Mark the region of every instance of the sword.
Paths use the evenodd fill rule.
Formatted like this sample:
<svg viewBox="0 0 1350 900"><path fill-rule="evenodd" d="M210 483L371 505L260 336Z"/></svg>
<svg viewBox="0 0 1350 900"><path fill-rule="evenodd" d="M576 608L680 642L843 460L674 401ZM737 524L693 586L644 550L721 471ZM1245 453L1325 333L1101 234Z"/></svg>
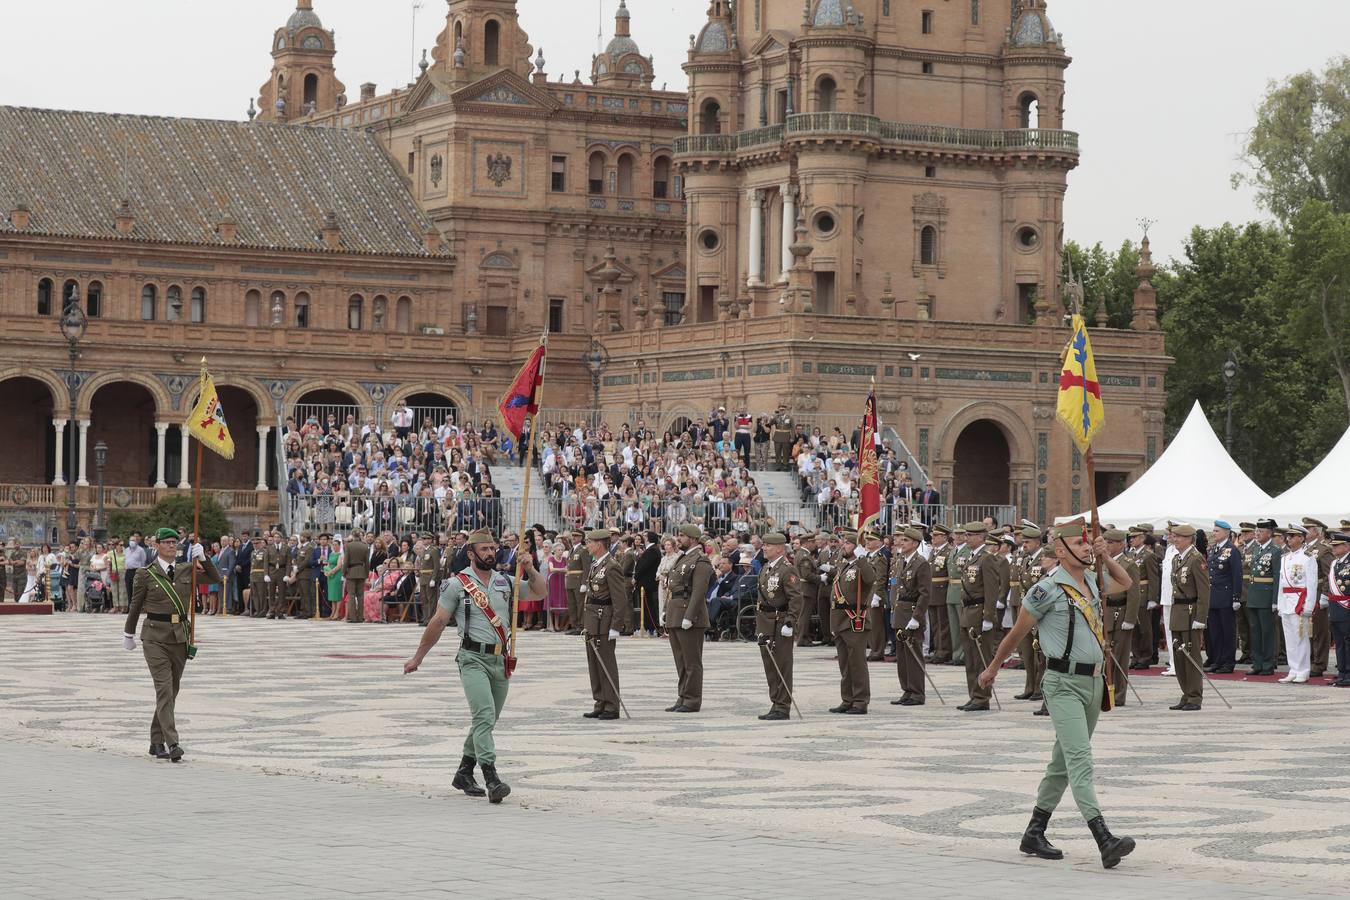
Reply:
<svg viewBox="0 0 1350 900"><path fill-rule="evenodd" d="M1115 668L1117 672L1122 675L1129 690L1134 693L1137 703L1141 706L1143 705L1142 700L1138 694L1131 681L1115 660L1113 654L1109 648L1104 654L1109 661Z"/></svg>
<svg viewBox="0 0 1350 900"><path fill-rule="evenodd" d="M903 640L904 645L909 651L919 665L934 692L938 697L941 703L945 706L945 701L928 671L919 657L912 644L907 640Z"/></svg>
<svg viewBox="0 0 1350 900"><path fill-rule="evenodd" d="M616 683L604 662L600 650L600 639L597 635L592 641L595 658L611 688L614 692L624 713L625 717L631 720L631 716L624 703Z"/></svg>
<svg viewBox="0 0 1350 900"><path fill-rule="evenodd" d="M1231 705L1217 688L1210 677L1189 652L1186 648L1184 643L1179 641L1175 643L1175 648L1180 650L1183 655L1201 673L1205 680L1214 691L1231 711L1233 708Z"/></svg>
<svg viewBox="0 0 1350 900"><path fill-rule="evenodd" d="M791 705L796 710L799 720L804 718L795 700L783 674L776 660L773 655L773 648L777 643L771 639L766 641L765 646L769 648L767 654L785 690L788 694Z"/></svg>
<svg viewBox="0 0 1350 900"><path fill-rule="evenodd" d="M979 640L979 636L973 627L968 629L968 633L980 655L982 668L988 668L988 661ZM993 698L999 711L1003 710L995 688L991 681L990 690Z"/></svg>

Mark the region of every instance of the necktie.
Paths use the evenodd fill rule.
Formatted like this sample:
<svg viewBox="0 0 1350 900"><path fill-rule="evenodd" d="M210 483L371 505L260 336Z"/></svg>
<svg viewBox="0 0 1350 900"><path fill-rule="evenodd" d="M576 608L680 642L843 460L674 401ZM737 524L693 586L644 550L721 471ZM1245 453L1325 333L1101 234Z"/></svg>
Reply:
<svg viewBox="0 0 1350 900"><path fill-rule="evenodd" d="M167 577L170 582L172 582L174 578L174 571L175 573L174 565L170 564L167 568Z"/></svg>

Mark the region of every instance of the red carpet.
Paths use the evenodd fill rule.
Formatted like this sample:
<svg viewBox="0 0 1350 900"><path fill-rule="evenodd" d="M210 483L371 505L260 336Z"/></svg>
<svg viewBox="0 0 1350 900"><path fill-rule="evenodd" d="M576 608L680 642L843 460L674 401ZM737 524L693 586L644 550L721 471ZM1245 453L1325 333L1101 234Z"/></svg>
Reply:
<svg viewBox="0 0 1350 900"><path fill-rule="evenodd" d="M52 615L54 611L52 603L0 603L0 615Z"/></svg>
<svg viewBox="0 0 1350 900"><path fill-rule="evenodd" d="M1246 666L1237 668L1232 674L1217 674L1209 673L1210 679L1217 681L1243 681L1255 683L1278 683L1285 673L1281 671L1274 675L1264 676L1250 676L1246 674ZM1328 686L1336 677L1334 673L1328 676L1312 678L1300 685L1292 685L1298 687ZM1138 676L1161 676L1165 669L1159 666L1143 670L1130 670L1126 673L1131 678ZM1168 675L1167 678L1174 678L1174 675Z"/></svg>

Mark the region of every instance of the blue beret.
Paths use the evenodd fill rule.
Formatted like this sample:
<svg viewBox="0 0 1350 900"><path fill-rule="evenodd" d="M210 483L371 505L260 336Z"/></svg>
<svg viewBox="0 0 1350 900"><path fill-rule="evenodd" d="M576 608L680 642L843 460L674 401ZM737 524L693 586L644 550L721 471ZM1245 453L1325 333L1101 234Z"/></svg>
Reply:
<svg viewBox="0 0 1350 900"><path fill-rule="evenodd" d="M1234 530L1232 525L1227 522L1223 520L1215 520L1215 526L1230 532Z"/></svg>

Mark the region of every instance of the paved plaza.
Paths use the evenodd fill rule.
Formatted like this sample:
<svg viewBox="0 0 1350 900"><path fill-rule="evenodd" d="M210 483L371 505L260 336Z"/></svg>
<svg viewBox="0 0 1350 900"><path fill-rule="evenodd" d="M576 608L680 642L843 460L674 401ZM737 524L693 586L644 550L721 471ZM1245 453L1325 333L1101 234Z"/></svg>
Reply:
<svg viewBox="0 0 1350 900"><path fill-rule="evenodd" d="M664 640L622 639L618 652L631 721L600 723L579 717L591 705L580 639L536 633L522 635L522 660L498 737L501 773L514 792L500 808L467 799L448 787L467 719L449 640L411 677L400 673L420 634L416 627L204 619L199 657L189 664L178 711L187 761L178 767L145 756L152 689L141 655L120 650L120 616L0 619L5 665L0 677L0 819L9 851L0 858L0 896L25 896L441 896L488 893L529 897L836 896L903 889L912 896L1282 897L1345 894L1350 823L1350 764L1343 752L1347 695L1329 688L1225 682L1230 712L1209 692L1201 714L1169 713L1177 689L1168 678L1139 678L1144 702L1104 716L1095 743L1099 791L1110 826L1139 840L1139 849L1114 872L1102 872L1089 834L1067 796L1049 834L1068 856L1058 863L1027 860L1015 851L1051 741L1049 720L1030 716L1034 705L1012 700L1023 675L1009 671L1000 681L1003 713L959 714L964 676L949 666L932 670L950 705L897 709L894 666L874 664L872 715L846 718L824 712L837 698L837 671L829 648L798 650L795 682L806 720L764 724L753 718L768 708L757 651L748 644L709 644L704 712L689 717L660 712L673 701L673 663ZM489 856L510 867L489 876L482 860Z"/></svg>

